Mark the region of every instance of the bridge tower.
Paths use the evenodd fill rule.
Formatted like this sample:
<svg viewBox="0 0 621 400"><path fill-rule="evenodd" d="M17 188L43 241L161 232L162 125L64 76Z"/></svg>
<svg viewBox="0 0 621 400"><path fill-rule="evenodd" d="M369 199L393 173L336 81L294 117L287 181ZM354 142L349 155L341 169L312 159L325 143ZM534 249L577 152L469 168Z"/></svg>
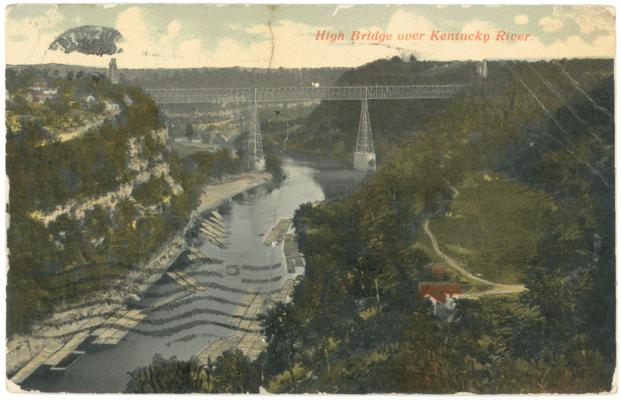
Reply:
<svg viewBox="0 0 621 400"><path fill-rule="evenodd" d="M250 162L253 168L259 171L265 170L265 162L262 143L262 138L260 128L260 124L258 116L257 100L256 95L256 88L255 91L255 99L252 114L252 120L250 121L248 145Z"/></svg>
<svg viewBox="0 0 621 400"><path fill-rule="evenodd" d="M365 96L362 102L356 148L354 154L354 169L362 171L376 171L376 155L374 151L371 126L368 110L368 105L366 87L365 90Z"/></svg>

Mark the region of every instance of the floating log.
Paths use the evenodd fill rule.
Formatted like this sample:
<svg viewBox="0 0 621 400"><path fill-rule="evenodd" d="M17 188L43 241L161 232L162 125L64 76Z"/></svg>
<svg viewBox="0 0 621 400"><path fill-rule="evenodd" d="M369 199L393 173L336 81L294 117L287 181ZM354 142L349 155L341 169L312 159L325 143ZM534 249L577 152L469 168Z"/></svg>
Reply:
<svg viewBox="0 0 621 400"><path fill-rule="evenodd" d="M56 352L49 358L43 363L46 365L55 366L60 363L70 354L75 351L80 344L91 334L88 330L79 333L74 336L67 342Z"/></svg>
<svg viewBox="0 0 621 400"><path fill-rule="evenodd" d="M203 284L194 277L188 275L182 272L170 272L166 274L166 275L183 287L193 291L202 289Z"/></svg>
<svg viewBox="0 0 621 400"><path fill-rule="evenodd" d="M202 224L200 227L200 229L210 232L215 236L217 237L221 237L223 238L227 236L225 233L216 229L212 226L206 224Z"/></svg>
<svg viewBox="0 0 621 400"><path fill-rule="evenodd" d="M214 235L212 232L207 230L201 229L201 233L203 236L216 244L224 245L224 242L222 242L222 238Z"/></svg>
<svg viewBox="0 0 621 400"><path fill-rule="evenodd" d="M213 232L212 230L207 229L203 227L201 227L200 230L203 235L216 239L220 239L221 237Z"/></svg>
<svg viewBox="0 0 621 400"><path fill-rule="evenodd" d="M291 225L291 219L280 219L278 222L264 238L264 245L272 245L273 242L278 243L282 242L285 238L286 233Z"/></svg>
<svg viewBox="0 0 621 400"><path fill-rule="evenodd" d="M55 342L48 345L32 359L14 375L9 379L13 382L19 385L29 377L50 357L63 346L61 343Z"/></svg>
<svg viewBox="0 0 621 400"><path fill-rule="evenodd" d="M217 219L212 216L211 216L207 218L208 221L218 226L222 229L226 229L227 228L223 222L223 221Z"/></svg>
<svg viewBox="0 0 621 400"><path fill-rule="evenodd" d="M216 210L212 210L211 214L217 219L222 222L224 222L224 220L221 214Z"/></svg>
<svg viewBox="0 0 621 400"><path fill-rule="evenodd" d="M103 325L103 327L96 330L93 335L98 337L91 343L102 345L117 345L129 332L129 330L139 324L147 315L147 313L137 310L130 310L120 317L114 316L108 319ZM120 326L119 328L111 327L106 327L106 325Z"/></svg>
<svg viewBox="0 0 621 400"><path fill-rule="evenodd" d="M287 265L287 271L290 273L295 273L295 267L304 267L305 263L304 258L302 253L300 253L297 241L296 236L292 234L287 234L285 238L284 247L284 252Z"/></svg>
<svg viewBox="0 0 621 400"><path fill-rule="evenodd" d="M62 371L66 370L69 366L85 353L85 351L76 351L78 350L70 352L65 358L64 358L58 363L51 367L50 370L55 371Z"/></svg>
<svg viewBox="0 0 621 400"><path fill-rule="evenodd" d="M240 331L226 338L219 338L211 342L198 354L198 358L201 363L205 364L210 360L213 362L225 351L234 347L240 348L246 355L252 359L256 358L266 346L263 335L260 332L260 322L256 320L257 315L263 310L265 300L265 296L259 293L253 292L246 293L241 301L244 305L239 306L235 311L234 315L241 315L238 327ZM246 332L240 330L256 330L254 332Z"/></svg>
<svg viewBox="0 0 621 400"><path fill-rule="evenodd" d="M204 238L213 244L222 249L226 249L227 247L225 244L216 239L212 237L206 236L204 236Z"/></svg>

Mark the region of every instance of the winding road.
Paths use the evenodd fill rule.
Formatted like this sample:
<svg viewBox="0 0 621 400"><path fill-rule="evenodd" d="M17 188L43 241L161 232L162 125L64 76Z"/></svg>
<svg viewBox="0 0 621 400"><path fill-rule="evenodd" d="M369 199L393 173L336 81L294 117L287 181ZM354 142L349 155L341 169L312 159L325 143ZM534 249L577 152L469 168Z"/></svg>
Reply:
<svg viewBox="0 0 621 400"><path fill-rule="evenodd" d="M456 261L441 250L439 246L436 238L429 228L429 218L424 223L424 231L431 241L434 252L453 269L471 281L487 286L491 286L491 289L479 292L460 295L461 298L478 298L482 296L518 293L527 290L524 285L494 283L476 276L466 270Z"/></svg>

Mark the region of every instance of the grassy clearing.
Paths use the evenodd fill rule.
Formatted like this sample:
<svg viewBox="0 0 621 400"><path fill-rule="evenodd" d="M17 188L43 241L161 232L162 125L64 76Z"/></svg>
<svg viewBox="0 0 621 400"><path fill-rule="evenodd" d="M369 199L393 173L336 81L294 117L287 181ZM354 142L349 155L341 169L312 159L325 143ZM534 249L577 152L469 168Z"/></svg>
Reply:
<svg viewBox="0 0 621 400"><path fill-rule="evenodd" d="M523 278L522 272L536 253L536 246L544 234L546 228L545 217L546 210L553 209L553 203L546 195L509 180L500 175L481 174L469 177L459 189L459 194L453 201L446 215L431 221L430 228L437 238L443 251L457 259L468 271L485 279L501 283L519 283ZM430 246L424 242L420 245Z"/></svg>

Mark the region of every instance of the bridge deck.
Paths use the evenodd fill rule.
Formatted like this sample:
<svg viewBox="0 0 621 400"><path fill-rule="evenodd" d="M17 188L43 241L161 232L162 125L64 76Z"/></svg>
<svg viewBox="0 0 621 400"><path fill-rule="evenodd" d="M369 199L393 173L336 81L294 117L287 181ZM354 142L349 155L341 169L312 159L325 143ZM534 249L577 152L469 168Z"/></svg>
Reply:
<svg viewBox="0 0 621 400"><path fill-rule="evenodd" d="M395 99L438 99L451 97L463 89L465 85L421 85L399 86L362 86L340 87L289 87L267 88L204 88L182 89L146 89L156 102L162 104L187 103L230 103L308 101L332 100Z"/></svg>

